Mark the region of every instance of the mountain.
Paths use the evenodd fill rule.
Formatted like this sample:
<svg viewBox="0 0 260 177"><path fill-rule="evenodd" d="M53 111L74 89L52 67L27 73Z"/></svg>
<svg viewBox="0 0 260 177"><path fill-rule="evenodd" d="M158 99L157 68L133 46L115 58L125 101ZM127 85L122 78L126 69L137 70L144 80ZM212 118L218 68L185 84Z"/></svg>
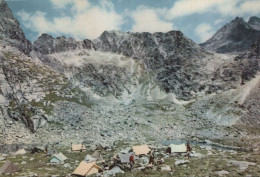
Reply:
<svg viewBox="0 0 260 177"><path fill-rule="evenodd" d="M260 18L259 18L255 16L252 17L251 16L248 22L248 23L252 28L256 30L260 30Z"/></svg>
<svg viewBox="0 0 260 177"><path fill-rule="evenodd" d="M6 43L7 45L11 45L16 47L27 54L31 51L31 44L25 37L24 33L20 27L19 22L14 18L10 9L7 4L4 0L0 0L0 10L1 8L0 17L0 39Z"/></svg>
<svg viewBox="0 0 260 177"><path fill-rule="evenodd" d="M220 29L208 40L205 43L199 44L203 47L211 51L213 51L219 53L240 53L244 52L249 49L251 45L255 42L260 35L260 31L256 30L251 27L249 23L245 22L243 18L236 17L236 18L229 23L225 25ZM251 23L253 23L253 20L251 20Z"/></svg>
<svg viewBox="0 0 260 177"><path fill-rule="evenodd" d="M258 42L237 59L234 55L220 54L208 51L195 43L179 31L171 31L164 33L137 33L114 31L106 31L98 38L92 41L88 40L78 41L72 38L60 37L55 38L48 34L43 34L31 45L26 39L18 23L13 17L4 0L2 3L1 19L5 24L2 28L7 30L1 30L0 49L0 121L1 125L0 134L1 144L27 144L58 143L70 145L71 141L92 144L104 143L112 146L123 141L144 142L151 141L160 141L168 139L225 139L238 141L249 136L247 130L240 127L255 126L259 125L257 108L258 103L252 99L257 97L260 77L255 69L258 63L259 49ZM250 26L238 18L232 28L254 31ZM11 30L14 35L10 35Z"/></svg>

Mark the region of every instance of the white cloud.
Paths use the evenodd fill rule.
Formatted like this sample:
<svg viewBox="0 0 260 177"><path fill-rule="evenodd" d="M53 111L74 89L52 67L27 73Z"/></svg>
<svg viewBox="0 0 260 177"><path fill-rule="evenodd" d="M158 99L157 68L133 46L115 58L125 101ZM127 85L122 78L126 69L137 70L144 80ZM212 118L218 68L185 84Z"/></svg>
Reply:
<svg viewBox="0 0 260 177"><path fill-rule="evenodd" d="M203 24L198 25L195 29L195 34L200 37L200 42L204 42L209 39L209 38L213 36L214 32L212 27L211 26L211 25L203 23Z"/></svg>
<svg viewBox="0 0 260 177"><path fill-rule="evenodd" d="M25 26L36 32L40 35L43 33L49 33L58 35L63 34L71 36L77 39L81 39L85 38L92 39L99 37L101 33L102 33L106 30L116 30L120 29L120 28L123 23L123 18L118 14L114 10L111 4L104 3L100 6L96 6L92 5L87 1L83 0L73 0L73 4L71 7L72 12L72 16L56 17L52 19L47 18L45 13L41 12L36 12L31 14L24 11L19 11L18 14L21 18ZM56 3L60 0L50 0Z"/></svg>
<svg viewBox="0 0 260 177"><path fill-rule="evenodd" d="M209 12L211 13L213 12L218 13L222 15L241 16L246 15L254 15L259 14L260 10L260 0L246 0L248 1L240 0L179 0L174 3L172 7L169 11L166 16L167 19L172 19L183 16L197 13L200 14Z"/></svg>
<svg viewBox="0 0 260 177"><path fill-rule="evenodd" d="M174 3L172 8L170 9L168 14L168 18L171 19L178 17L195 13L204 13L212 9L212 7L216 6L221 5L224 3L228 3L227 2L226 0L179 0Z"/></svg>
<svg viewBox="0 0 260 177"><path fill-rule="evenodd" d="M218 19L214 21L214 25L216 25L220 24L224 22L224 19Z"/></svg>
<svg viewBox="0 0 260 177"><path fill-rule="evenodd" d="M133 18L134 22L134 24L131 30L131 31L136 32L151 32L149 33L158 32L167 32L173 29L173 23L162 20L159 16L159 15L161 12L161 10L159 9L152 9L145 7L138 7L137 10L131 13L131 17Z"/></svg>
<svg viewBox="0 0 260 177"><path fill-rule="evenodd" d="M52 4L53 4L55 8L60 8L60 9L64 8L69 4L73 4L74 2L74 0L50 0Z"/></svg>

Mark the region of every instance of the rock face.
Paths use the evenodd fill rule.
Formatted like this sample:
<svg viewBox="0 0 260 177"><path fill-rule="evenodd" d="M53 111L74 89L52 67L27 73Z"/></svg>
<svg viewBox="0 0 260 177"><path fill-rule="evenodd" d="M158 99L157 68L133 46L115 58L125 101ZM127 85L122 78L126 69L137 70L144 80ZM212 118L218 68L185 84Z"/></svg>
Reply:
<svg viewBox="0 0 260 177"><path fill-rule="evenodd" d="M20 27L19 22L13 17L12 13L7 4L5 1L6 0L0 0L0 10L1 8L0 17L0 40L5 42L7 45L11 45L18 48L20 50L27 54L31 51L31 43L26 39L24 34L21 28Z"/></svg>
<svg viewBox="0 0 260 177"><path fill-rule="evenodd" d="M250 78L254 78L257 72L260 71L260 36L257 41L253 44L252 45L248 51L236 57L236 59L239 63L240 62L241 69L243 70L242 75L242 81L246 81L252 79Z"/></svg>
<svg viewBox="0 0 260 177"><path fill-rule="evenodd" d="M78 41L72 38L60 37L54 38L50 35L46 34L42 34L33 44L33 50L40 53L44 55L55 53L63 52L78 49L91 49L92 47L92 43L90 40Z"/></svg>
<svg viewBox="0 0 260 177"><path fill-rule="evenodd" d="M190 93L192 91L197 92L200 86L194 77L201 77L191 72L196 72L192 69L199 66L208 53L198 45L186 37L179 31L172 31L165 33L132 33L128 32L126 33L115 31L105 31L99 38L93 41L96 50L118 53L135 58L144 62L147 72L154 74L156 78L153 82L157 82L164 91L168 93L175 93L179 99L189 99L192 97Z"/></svg>
<svg viewBox="0 0 260 177"><path fill-rule="evenodd" d="M200 44L203 47L209 50L219 53L239 53L244 52L249 49L252 44L258 39L260 35L260 31L254 29L249 25L252 24L256 24L257 19L256 21L254 17L251 21L250 24L245 22L243 18L236 17L236 18L229 23L225 25L220 29L217 31L215 35L204 43Z"/></svg>
<svg viewBox="0 0 260 177"><path fill-rule="evenodd" d="M259 18L255 16L252 17L251 16L248 22L248 23L252 28L256 30L260 30L260 18Z"/></svg>

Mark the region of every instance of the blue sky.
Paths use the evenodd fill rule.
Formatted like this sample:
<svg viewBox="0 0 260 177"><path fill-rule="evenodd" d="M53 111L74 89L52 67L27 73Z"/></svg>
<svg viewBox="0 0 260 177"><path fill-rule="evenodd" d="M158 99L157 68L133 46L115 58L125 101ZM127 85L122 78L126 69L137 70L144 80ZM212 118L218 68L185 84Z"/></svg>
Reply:
<svg viewBox="0 0 260 177"><path fill-rule="evenodd" d="M18 20L28 39L32 41L36 40L42 33L47 33L56 37L63 35L67 37L73 37L80 40L85 38L92 39L96 39L104 30L116 30L138 32L166 32L172 30L180 30L188 37L198 43L203 42L212 36L220 27L229 22L237 16L242 17L247 21L250 16L256 16L260 17L260 0L6 0L14 15Z"/></svg>

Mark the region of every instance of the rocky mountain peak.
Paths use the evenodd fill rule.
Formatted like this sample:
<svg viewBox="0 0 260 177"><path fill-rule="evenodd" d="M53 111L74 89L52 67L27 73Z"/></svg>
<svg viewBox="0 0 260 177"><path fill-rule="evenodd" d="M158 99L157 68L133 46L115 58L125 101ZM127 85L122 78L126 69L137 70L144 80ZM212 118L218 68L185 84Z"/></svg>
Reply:
<svg viewBox="0 0 260 177"><path fill-rule="evenodd" d="M248 23L252 28L256 30L260 30L260 18L259 18L255 16L252 17L251 16L248 22Z"/></svg>
<svg viewBox="0 0 260 177"><path fill-rule="evenodd" d="M232 28L239 28L237 27L241 28L245 28L250 29L251 28L249 24L245 22L245 20L241 17L237 17L229 23L228 26Z"/></svg>
<svg viewBox="0 0 260 177"><path fill-rule="evenodd" d="M257 16L254 16L250 17L250 18L248 22L248 24L253 25L260 25L260 18L256 17Z"/></svg>
<svg viewBox="0 0 260 177"><path fill-rule="evenodd" d="M250 47L256 40L260 35L260 32L254 29L246 22L245 22L243 18L237 17L229 23L225 25L214 34L215 35L200 46L202 46L209 50L219 53L240 53L244 52L250 48Z"/></svg>
<svg viewBox="0 0 260 177"><path fill-rule="evenodd" d="M20 27L20 25L18 21L14 18L10 9L5 1L6 0L0 0L0 10L1 8L0 15L0 41L4 43L5 44L11 44L12 46L17 48L27 54L28 53L31 51L31 44L25 37L24 33Z"/></svg>
<svg viewBox="0 0 260 177"><path fill-rule="evenodd" d="M14 18L10 9L5 1L6 0L0 0L0 10L1 8L0 14L0 18Z"/></svg>

